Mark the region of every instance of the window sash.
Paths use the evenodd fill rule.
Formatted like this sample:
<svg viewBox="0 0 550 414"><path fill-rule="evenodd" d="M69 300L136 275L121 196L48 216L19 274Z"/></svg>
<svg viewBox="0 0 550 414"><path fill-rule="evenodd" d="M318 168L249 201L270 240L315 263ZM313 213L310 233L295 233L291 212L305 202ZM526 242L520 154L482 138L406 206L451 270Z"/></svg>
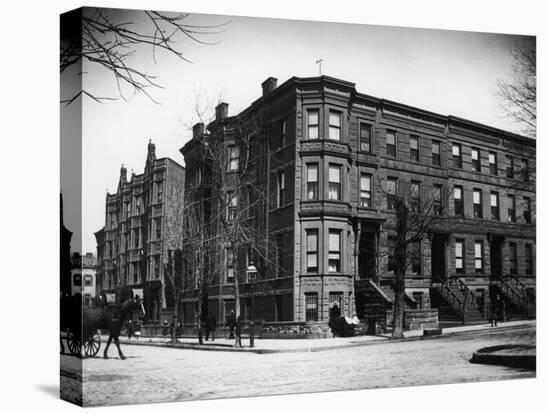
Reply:
<svg viewBox="0 0 550 414"><path fill-rule="evenodd" d="M308 139L319 139L319 111L320 110L317 109L313 110L308 110Z"/></svg>
<svg viewBox="0 0 550 414"><path fill-rule="evenodd" d="M363 151L367 152L371 152L371 145L372 127L369 125L361 122L360 127L360 150Z"/></svg>
<svg viewBox="0 0 550 414"><path fill-rule="evenodd" d="M452 147L452 155L455 157L460 157L461 155L461 147L459 145L455 144L453 144Z"/></svg>
<svg viewBox="0 0 550 414"><path fill-rule="evenodd" d="M338 112L333 111L329 111L329 138L335 140L340 140L341 138L341 114Z"/></svg>

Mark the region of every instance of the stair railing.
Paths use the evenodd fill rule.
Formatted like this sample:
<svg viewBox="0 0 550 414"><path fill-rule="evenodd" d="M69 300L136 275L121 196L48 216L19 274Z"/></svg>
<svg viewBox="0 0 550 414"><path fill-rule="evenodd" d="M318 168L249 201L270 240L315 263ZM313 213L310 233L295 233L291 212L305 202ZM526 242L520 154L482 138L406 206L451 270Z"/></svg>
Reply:
<svg viewBox="0 0 550 414"><path fill-rule="evenodd" d="M461 300L452 290L449 286L450 281L444 281L440 279L439 281L440 285L437 290L450 306L461 318L464 323L466 322L465 301Z"/></svg>

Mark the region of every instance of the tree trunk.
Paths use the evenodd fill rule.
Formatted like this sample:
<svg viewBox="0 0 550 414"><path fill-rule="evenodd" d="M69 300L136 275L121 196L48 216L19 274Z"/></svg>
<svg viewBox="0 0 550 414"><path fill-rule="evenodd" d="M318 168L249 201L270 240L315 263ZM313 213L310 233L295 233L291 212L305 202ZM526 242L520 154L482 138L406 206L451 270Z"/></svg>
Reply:
<svg viewBox="0 0 550 414"><path fill-rule="evenodd" d="M397 235L394 256L395 260L394 279L394 291L395 295L393 313L393 324L392 339L396 339L403 338L403 328L405 305L405 276L407 265L407 244L406 239L407 235L408 213L408 208L402 199L398 198L396 202L396 227Z"/></svg>
<svg viewBox="0 0 550 414"><path fill-rule="evenodd" d="M235 302L235 316L237 323L239 323L240 311L240 303L239 282L237 268L236 252L234 249L233 254L232 264L234 271L234 280ZM240 346L240 338L235 334L235 346ZM242 331L242 325L241 327L241 333Z"/></svg>
<svg viewBox="0 0 550 414"><path fill-rule="evenodd" d="M203 303L202 298L202 294L200 293L198 297L196 316L196 320L198 337L198 341L201 346L203 344L202 327L202 309Z"/></svg>

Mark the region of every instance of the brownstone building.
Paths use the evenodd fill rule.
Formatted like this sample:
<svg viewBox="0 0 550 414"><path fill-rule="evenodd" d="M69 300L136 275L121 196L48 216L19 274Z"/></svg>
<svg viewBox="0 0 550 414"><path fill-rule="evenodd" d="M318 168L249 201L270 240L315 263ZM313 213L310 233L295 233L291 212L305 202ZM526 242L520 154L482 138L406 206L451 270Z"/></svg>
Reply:
<svg viewBox="0 0 550 414"><path fill-rule="evenodd" d="M420 241L409 246L411 259L406 276L406 302L409 309L439 309L439 319L469 323L485 319L491 302L498 295L503 299L508 317L534 316L535 280L535 214L536 144L532 139L453 116L446 116L360 93L353 83L326 76L307 78L292 77L277 88L277 79L269 78L262 84L263 95L239 114L229 117L226 103L218 106L215 119L204 132L201 124L195 127L193 139L182 148L187 170L186 188L209 175L198 149L205 139L224 143L227 148L225 162L227 175L237 175L243 164L242 125L255 124L251 134L258 156L246 181L225 209L237 211L247 210L253 201L248 187L264 193L267 202L255 204L251 218L268 241L264 257L256 257L245 249L230 253L238 255L236 269L227 263L208 292L209 307L222 321L234 304L234 277L239 276L242 312L244 317L269 321L328 322L330 304L338 301L343 314L368 319L390 310L393 299L392 246L395 240L395 214L392 194L407 192L420 203L431 196L444 217L433 224ZM194 290L189 284L184 301L186 322L192 322ZM450 198L443 195L443 188L450 188ZM250 264L258 271L250 277Z"/></svg>
<svg viewBox="0 0 550 414"><path fill-rule="evenodd" d="M174 305L171 292L165 280L165 266L168 262L168 251L180 248L181 238L181 228L173 224L179 221L178 216L183 199L184 167L169 158L156 158L155 145L149 141L146 163L143 174L133 174L128 180L126 167L122 166L116 193L106 195L105 226L96 233L98 264L97 268L98 288L102 293L116 293L117 289L127 287L142 291L147 321L158 321L171 314Z"/></svg>

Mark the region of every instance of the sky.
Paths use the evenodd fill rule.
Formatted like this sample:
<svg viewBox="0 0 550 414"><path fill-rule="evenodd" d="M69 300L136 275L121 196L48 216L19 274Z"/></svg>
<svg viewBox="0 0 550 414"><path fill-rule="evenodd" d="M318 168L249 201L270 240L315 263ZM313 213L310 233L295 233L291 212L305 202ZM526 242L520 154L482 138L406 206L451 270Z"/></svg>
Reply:
<svg viewBox="0 0 550 414"><path fill-rule="evenodd" d="M172 55L156 51L154 60L151 48L139 48L131 61L144 71L157 76L156 80L164 89L149 89L157 104L142 94L134 95L124 88L126 99L98 103L85 97L82 102L82 225L78 224L80 216L71 203L65 206L65 225L74 231L72 250L81 250L78 241L82 237L82 252L96 252L94 233L104 225L105 197L107 192L116 192L121 164L138 174L143 172L149 139L156 144L157 157L169 157L183 165L183 158L179 150L191 136L190 128L198 119L194 111L195 102L215 102L220 94L229 105L229 115L236 115L261 95L261 83L270 76L277 78L280 85L292 76L318 76L320 67L314 61L323 59L322 74L354 82L359 92L392 100L445 115L454 115L510 131L518 131L517 125L500 116L494 94L497 79L510 79L512 58L510 51L517 43L534 42L532 38L511 35L404 28L397 27L206 15L189 15L187 22L194 25L224 25L222 33L200 37L215 45L202 45L180 36L177 46L192 63L188 63ZM82 80L83 87L97 96L120 97L112 73L84 61ZM62 190L66 199L73 193L73 184L62 176ZM143 24L140 12L132 12L128 15L138 28ZM61 106L61 117L67 119L74 108Z"/></svg>

